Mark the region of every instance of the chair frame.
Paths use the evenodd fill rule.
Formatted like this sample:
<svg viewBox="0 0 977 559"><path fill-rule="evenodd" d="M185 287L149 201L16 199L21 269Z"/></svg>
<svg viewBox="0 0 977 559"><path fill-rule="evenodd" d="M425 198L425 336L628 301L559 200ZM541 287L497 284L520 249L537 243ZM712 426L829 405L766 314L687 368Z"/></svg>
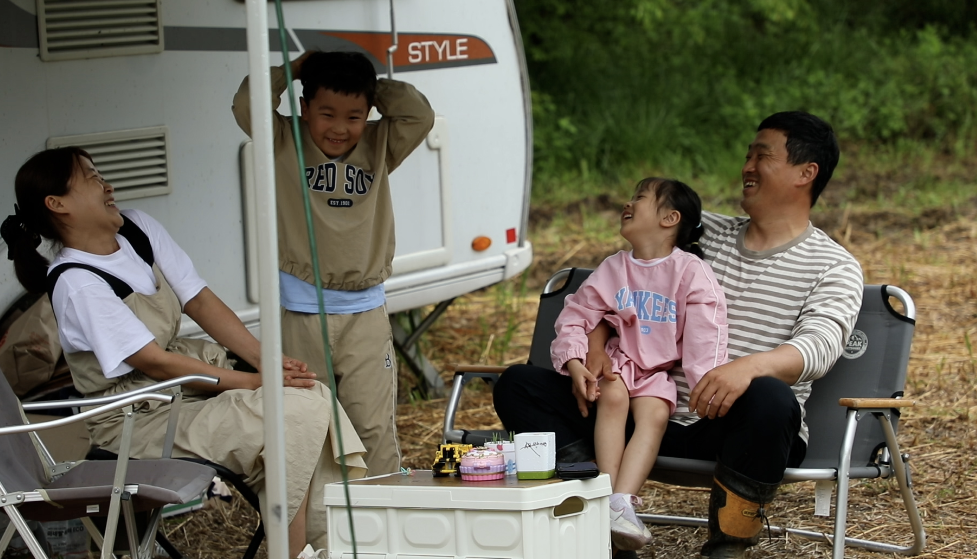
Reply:
<svg viewBox="0 0 977 559"><path fill-rule="evenodd" d="M205 459L187 458L178 458L182 460L192 462L213 468L217 476L234 487L240 495L259 514L259 522L241 559L253 559L256 555L265 536L264 524L261 518L259 497L245 482L243 477L220 464L215 463ZM176 395L182 396L181 385L191 381L183 379L192 377L181 377L166 382L121 394L107 397L115 398L141 392L166 389L172 386ZM168 425L167 438L164 444L165 457L170 457L173 441L173 434L175 427L174 417L178 416L179 403L175 403L171 413L170 421L173 425ZM180 559L184 557L164 535L159 534L156 541L172 559ZM118 458L114 453L93 447L86 458L90 460L112 460ZM216 377L203 376L203 378L211 379Z"/></svg>
<svg viewBox="0 0 977 559"><path fill-rule="evenodd" d="M913 406L916 401L899 398L841 398L838 404L846 408L845 428L836 468L787 468L782 484L807 481L833 485L836 490L833 534L783 527L769 527L772 534L788 534L807 539L825 542L833 546L833 559L843 559L846 545L873 551L917 556L925 547L926 535L912 490L912 480L908 464L909 455L901 452L893 425L898 418L899 409ZM853 479L877 478L888 479L894 475L913 531L913 544L905 546L845 536L847 522L849 482ZM456 428L454 423L465 385L479 377L492 385L507 367L467 365L455 366L454 384L447 405L443 427L443 442L482 444L498 436L507 437L507 432L482 430L472 431ZM711 461L693 460L661 456L648 478L672 484L702 487L710 486L716 463ZM871 465L851 468L852 450L859 421L870 416L877 418L884 436L884 447ZM645 514L638 514L646 523L698 527L709 526L706 518ZM906 318L915 321L915 305L907 292L895 286L882 286L883 293L902 302ZM567 282L573 270L563 269L554 274L543 288L543 296L553 293Z"/></svg>
<svg viewBox="0 0 977 559"><path fill-rule="evenodd" d="M69 425L113 410L124 409L125 417L104 534L100 533L89 517L82 517L82 521L91 537L100 548L102 559L115 558L114 549L120 514L124 517L131 555L136 559L150 558L161 518L161 509L154 509L143 537L139 538L131 496L138 494L139 485L124 483L128 469L134 419L134 405L141 402L156 401L171 404L162 458L170 458L182 396L182 384L196 382L217 385L219 378L202 375L189 375L125 393L93 398L21 403L22 412L95 406L80 413L59 419L32 424L25 420L24 424L0 428L0 436L22 433L29 434L49 477L55 480L82 462L76 461L57 463L37 434L38 431ZM0 483L0 505L11 521L0 538L0 555L6 550L15 532L19 533L35 558L47 559L47 555L29 528L17 506L24 503L45 501L40 491L8 492ZM159 394L164 390L171 390L173 394Z"/></svg>

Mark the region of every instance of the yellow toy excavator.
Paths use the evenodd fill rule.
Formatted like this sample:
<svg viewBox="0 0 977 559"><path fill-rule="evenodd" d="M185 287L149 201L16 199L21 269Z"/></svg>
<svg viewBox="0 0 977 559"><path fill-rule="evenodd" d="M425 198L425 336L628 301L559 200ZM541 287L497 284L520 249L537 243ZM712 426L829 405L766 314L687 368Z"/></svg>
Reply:
<svg viewBox="0 0 977 559"><path fill-rule="evenodd" d="M472 449L473 445L469 444L455 444L440 444L438 448L432 468L434 477L445 477L453 474L458 476L458 469L462 456Z"/></svg>

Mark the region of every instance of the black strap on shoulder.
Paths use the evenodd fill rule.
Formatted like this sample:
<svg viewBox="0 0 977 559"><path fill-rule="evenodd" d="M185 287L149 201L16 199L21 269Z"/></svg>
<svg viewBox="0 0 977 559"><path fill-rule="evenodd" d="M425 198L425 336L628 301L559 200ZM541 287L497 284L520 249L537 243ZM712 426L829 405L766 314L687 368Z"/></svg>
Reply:
<svg viewBox="0 0 977 559"><path fill-rule="evenodd" d="M151 267L154 265L154 257L152 247L148 236L134 222L124 215L122 215L123 220L123 224L118 233L126 239L141 258Z"/></svg>
<svg viewBox="0 0 977 559"><path fill-rule="evenodd" d="M120 279L96 267L85 264L74 262L69 262L60 265L51 270L47 277L47 291L50 299L53 301L53 292L58 280L63 273L69 269L74 268L80 268L91 272L97 275L107 282L117 296L123 300L133 292L132 288L126 283Z"/></svg>
<svg viewBox="0 0 977 559"><path fill-rule="evenodd" d="M47 290L49 297L53 302L53 292L59 278L67 270L73 268L79 268L87 270L97 275L107 282L117 296L123 300L134 291L128 284L115 276L96 267L81 263L69 262L60 265L51 270L47 277ZM154 264L154 257L151 244L147 235L134 222L122 214L123 222L118 233L126 239L137 253L151 268Z"/></svg>

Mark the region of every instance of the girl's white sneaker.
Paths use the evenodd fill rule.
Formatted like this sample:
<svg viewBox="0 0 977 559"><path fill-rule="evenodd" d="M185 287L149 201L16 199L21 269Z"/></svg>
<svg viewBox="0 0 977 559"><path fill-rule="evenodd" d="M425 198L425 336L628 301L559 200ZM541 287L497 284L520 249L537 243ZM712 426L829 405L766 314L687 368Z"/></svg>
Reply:
<svg viewBox="0 0 977 559"><path fill-rule="evenodd" d="M615 547L621 550L636 550L642 548L650 542L652 535L642 521L637 518L634 505L642 506L642 500L635 495L620 493L614 493L610 499L611 538Z"/></svg>

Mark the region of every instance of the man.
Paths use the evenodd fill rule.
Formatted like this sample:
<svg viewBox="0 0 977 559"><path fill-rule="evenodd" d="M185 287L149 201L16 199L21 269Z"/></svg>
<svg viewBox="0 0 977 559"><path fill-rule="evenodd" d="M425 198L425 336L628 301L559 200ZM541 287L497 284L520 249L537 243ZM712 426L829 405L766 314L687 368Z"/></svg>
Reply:
<svg viewBox="0 0 977 559"><path fill-rule="evenodd" d="M662 441L659 455L717 461L709 508L709 538L702 550L702 557L743 558L746 548L757 543L762 525L763 507L773 499L786 467L798 467L805 457L808 434L802 406L810 394L811 383L825 374L840 355L857 317L862 295L862 273L858 262L843 248L809 223L811 209L830 179L839 157L839 147L831 126L816 116L801 112L774 113L760 124L742 170L742 207L748 217L733 217L704 213L700 244L727 296L730 362L709 371L690 393L680 370L673 373L679 392L678 405ZM495 390L495 408L508 431L556 431L561 460L572 461L592 457L593 417L588 408L595 400L592 385L609 364L603 350L609 328L597 328L592 334L587 366L593 377L574 385L568 377L532 366L514 366L502 376Z"/></svg>

